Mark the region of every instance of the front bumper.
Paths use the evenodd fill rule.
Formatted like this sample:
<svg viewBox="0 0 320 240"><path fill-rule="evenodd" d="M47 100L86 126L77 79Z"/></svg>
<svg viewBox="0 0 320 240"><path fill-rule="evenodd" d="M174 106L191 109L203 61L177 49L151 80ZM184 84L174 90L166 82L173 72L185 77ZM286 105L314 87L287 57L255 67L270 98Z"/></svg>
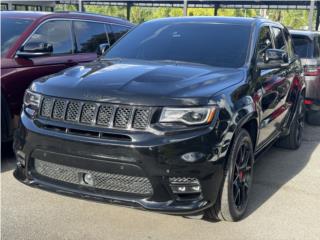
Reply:
<svg viewBox="0 0 320 240"><path fill-rule="evenodd" d="M88 137L72 136L40 128L28 117L22 112L20 128L15 133L14 149L23 153L25 158L25 166L18 165L14 173L15 178L28 185L71 196L118 204L155 211L181 215L197 213L213 205L217 198L224 174L226 146L222 146L218 141L218 137L213 129L205 129L177 136L163 136L138 143L126 143L119 141L101 141ZM152 194L146 195L99 189L89 186L62 181L45 177L36 172L34 165L36 159L46 162L93 171L106 172L128 176L146 177L152 185ZM173 193L169 180L172 177L198 178L202 191L198 194L179 194ZM203 152L203 157L192 163L184 161L180 156L189 152Z"/></svg>

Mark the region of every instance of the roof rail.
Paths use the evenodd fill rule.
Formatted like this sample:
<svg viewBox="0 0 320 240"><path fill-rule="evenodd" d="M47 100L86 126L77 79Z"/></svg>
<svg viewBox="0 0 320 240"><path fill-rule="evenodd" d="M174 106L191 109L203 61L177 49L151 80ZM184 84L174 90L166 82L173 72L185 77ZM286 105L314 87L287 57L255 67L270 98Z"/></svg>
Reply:
<svg viewBox="0 0 320 240"><path fill-rule="evenodd" d="M129 21L127 19L120 17L116 17L108 15L104 15L96 13L88 12L72 11L66 11L62 10L62 11L57 10L59 11L54 11L54 13L71 13L87 15L94 16L106 17L115 19L119 20L120 19L125 21Z"/></svg>

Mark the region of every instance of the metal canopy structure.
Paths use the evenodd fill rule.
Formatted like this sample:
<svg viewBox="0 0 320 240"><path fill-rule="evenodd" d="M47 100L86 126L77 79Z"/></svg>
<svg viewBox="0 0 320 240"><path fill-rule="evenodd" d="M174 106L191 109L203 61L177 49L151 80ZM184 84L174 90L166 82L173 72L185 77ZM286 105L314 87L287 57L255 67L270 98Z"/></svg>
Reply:
<svg viewBox="0 0 320 240"><path fill-rule="evenodd" d="M187 0L189 1L179 0L81 0L82 4L93 5L100 5L121 6L132 5L130 6L151 7L173 7L182 8L186 2L187 6L193 8L212 8L214 7L229 8L266 9L301 9L306 10L310 8L310 4L311 0L304 1L296 0L287 0L283 1L271 0ZM64 4L77 4L80 2L77 0L60 0L59 3ZM320 0L315 0L316 4Z"/></svg>
<svg viewBox="0 0 320 240"><path fill-rule="evenodd" d="M50 0L44 1L30 1L22 0L18 1L8 0L2 0L1 3L1 10L5 10L32 11L54 11L54 7L56 3L57 2L53 0L49 1Z"/></svg>
<svg viewBox="0 0 320 240"><path fill-rule="evenodd" d="M316 29L319 30L320 6L320 0L308 0L304 1L296 0L285 0L281 1L275 0L60 0L56 3L66 4L70 4L79 5L78 9L82 11L84 5L96 5L119 6L123 6L127 8L127 18L130 19L130 13L131 7L170 7L183 8L185 13L188 7L193 8L214 8L214 14L217 15L219 8L240 9L277 9L281 10L284 9L288 10L292 9L305 10L313 10L310 6L314 4L317 13L316 16Z"/></svg>
<svg viewBox="0 0 320 240"><path fill-rule="evenodd" d="M127 8L127 18L130 19L131 7L168 7L183 8L185 13L187 12L187 8L214 8L214 15L218 15L218 11L220 8L239 9L276 9L283 10L281 9L291 10L309 10L312 13L313 5L316 11L316 29L319 30L320 6L320 0L308 0L304 1L296 0L284 0L280 1L276 0L74 0L36 1L38 0L32 1L27 0L13 1L11 0L7 1L3 0L0 5L7 5L6 8L10 11L12 5L20 6L33 4L43 11L44 7L49 5L53 9L54 4L76 5L79 11L85 10L84 5L122 6ZM311 23L312 21L312 15L311 13L309 17ZM29 10L26 6L25 10Z"/></svg>

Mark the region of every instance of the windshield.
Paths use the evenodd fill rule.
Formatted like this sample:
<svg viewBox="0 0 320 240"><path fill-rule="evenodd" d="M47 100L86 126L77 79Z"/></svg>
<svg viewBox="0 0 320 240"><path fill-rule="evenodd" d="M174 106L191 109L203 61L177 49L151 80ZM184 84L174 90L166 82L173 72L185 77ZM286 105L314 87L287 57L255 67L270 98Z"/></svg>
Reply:
<svg viewBox="0 0 320 240"><path fill-rule="evenodd" d="M130 32L109 50L104 58L123 58L160 61L180 61L222 67L230 67L234 68L243 66L246 60L249 43L251 27L249 26L227 24L186 22L170 23L162 21L145 23L139 26Z"/></svg>
<svg viewBox="0 0 320 240"><path fill-rule="evenodd" d="M10 48L16 41L28 26L31 24L32 20L26 19L5 18L1 18L1 56L4 56Z"/></svg>
<svg viewBox="0 0 320 240"><path fill-rule="evenodd" d="M312 42L308 37L304 36L296 36L294 35L292 36L293 40L296 54L298 54L300 58L311 58L312 56Z"/></svg>

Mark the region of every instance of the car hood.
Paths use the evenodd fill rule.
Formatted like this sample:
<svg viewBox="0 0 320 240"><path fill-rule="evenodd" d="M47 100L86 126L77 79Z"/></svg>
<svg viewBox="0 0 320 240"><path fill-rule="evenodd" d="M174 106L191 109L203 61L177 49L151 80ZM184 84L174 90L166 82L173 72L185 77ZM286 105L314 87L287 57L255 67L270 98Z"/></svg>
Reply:
<svg viewBox="0 0 320 240"><path fill-rule="evenodd" d="M245 73L244 69L236 69L212 67L203 65L198 65L186 63L159 63L161 62L118 60L120 61L96 61L92 63L71 68L57 74L42 78L34 82L31 87L32 90L46 95L59 97L126 104L173 105L177 104L192 105L207 104L210 97L223 89L236 84L243 80Z"/></svg>

